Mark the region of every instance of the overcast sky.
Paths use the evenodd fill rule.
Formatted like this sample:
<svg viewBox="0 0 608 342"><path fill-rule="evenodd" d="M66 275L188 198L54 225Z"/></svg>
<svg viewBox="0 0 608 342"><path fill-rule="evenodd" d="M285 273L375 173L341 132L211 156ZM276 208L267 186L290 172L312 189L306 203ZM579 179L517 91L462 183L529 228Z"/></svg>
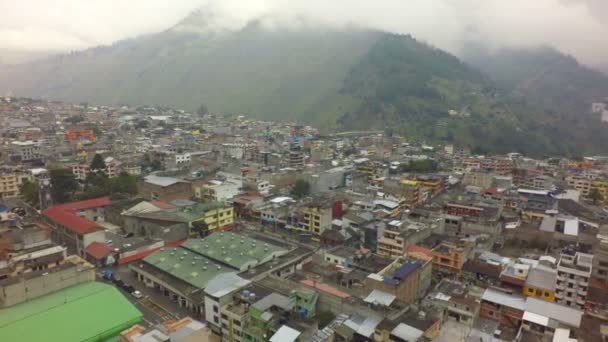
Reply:
<svg viewBox="0 0 608 342"><path fill-rule="evenodd" d="M171 27L193 10L201 7L216 15L212 25L223 28L238 28L250 20L263 18L270 28L283 29L302 22L339 27L356 25L400 33L410 33L417 38L457 54L461 51L464 40L477 39L495 47L548 44L575 56L585 63L592 65L608 65L608 0L0 0L0 48L14 50L43 51L49 50L64 51L81 49L143 34L157 32Z"/></svg>

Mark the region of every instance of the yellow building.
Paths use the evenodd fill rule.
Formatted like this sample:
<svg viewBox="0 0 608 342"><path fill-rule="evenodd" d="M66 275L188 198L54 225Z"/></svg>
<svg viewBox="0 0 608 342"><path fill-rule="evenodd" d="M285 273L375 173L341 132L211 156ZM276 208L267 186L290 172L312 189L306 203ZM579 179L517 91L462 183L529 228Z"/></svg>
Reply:
<svg viewBox="0 0 608 342"><path fill-rule="evenodd" d="M191 211L182 212L178 215L184 215L190 222L190 235L192 236L198 233L191 228L197 224L195 223L204 220L205 223L209 232L213 232L215 230L229 230L233 228L234 220L234 213L233 208L222 203L218 202L210 202L208 203L198 204L191 209Z"/></svg>
<svg viewBox="0 0 608 342"><path fill-rule="evenodd" d="M555 300L555 292L557 277L557 271L553 263L545 261L542 257L538 265L532 268L529 272L524 286L522 292L524 296L540 298L547 301L554 302Z"/></svg>
<svg viewBox="0 0 608 342"><path fill-rule="evenodd" d="M0 198L6 198L17 197L19 194L19 188L25 180L31 180L31 175L24 173L15 171L13 172L6 172L0 173Z"/></svg>
<svg viewBox="0 0 608 342"><path fill-rule="evenodd" d="M594 180L591 185L591 189L597 189L600 194L602 195L603 199L603 201L608 202L608 180Z"/></svg>

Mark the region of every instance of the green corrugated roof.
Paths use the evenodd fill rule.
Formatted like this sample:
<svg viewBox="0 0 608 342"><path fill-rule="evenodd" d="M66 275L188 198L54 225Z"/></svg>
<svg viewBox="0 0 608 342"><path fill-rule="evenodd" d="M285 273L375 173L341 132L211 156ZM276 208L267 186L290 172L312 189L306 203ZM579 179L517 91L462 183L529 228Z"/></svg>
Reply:
<svg viewBox="0 0 608 342"><path fill-rule="evenodd" d="M202 255L181 247L175 248L163 248L156 252L144 258L144 261L198 288L205 288L209 281L219 274L229 272L234 272L234 270L220 265L212 260Z"/></svg>
<svg viewBox="0 0 608 342"><path fill-rule="evenodd" d="M285 254L289 251L281 247L254 239L241 234L230 232L216 232L202 239L190 239L181 246L212 259L217 260L239 270L246 270L248 266L253 267L268 261L274 258Z"/></svg>
<svg viewBox="0 0 608 342"><path fill-rule="evenodd" d="M60 341L64 342L79 341L103 341L141 321L142 314L114 287L106 284L95 282L91 282L70 287L36 299L5 309L0 310L0 341Z"/></svg>

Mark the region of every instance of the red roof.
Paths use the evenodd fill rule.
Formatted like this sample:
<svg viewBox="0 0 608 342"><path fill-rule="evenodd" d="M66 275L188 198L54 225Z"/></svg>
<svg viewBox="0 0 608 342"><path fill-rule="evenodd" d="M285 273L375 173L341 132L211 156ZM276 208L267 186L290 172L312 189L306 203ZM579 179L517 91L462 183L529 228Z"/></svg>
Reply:
<svg viewBox="0 0 608 342"><path fill-rule="evenodd" d="M92 242L92 243L88 245L85 249L85 253L86 253L90 255L97 260L103 259L105 257L112 252L111 248L105 244L100 242Z"/></svg>
<svg viewBox="0 0 608 342"><path fill-rule="evenodd" d="M299 282L307 286L312 287L320 291L337 297L342 299L346 299L350 297L350 295L333 287L327 285L314 282L312 280L306 279L307 280L302 280Z"/></svg>
<svg viewBox="0 0 608 342"><path fill-rule="evenodd" d="M160 201L151 201L151 204L155 206L160 209L174 209L177 207L174 205L166 202Z"/></svg>
<svg viewBox="0 0 608 342"><path fill-rule="evenodd" d="M94 222L85 218L78 216L78 211L81 210L89 209L106 206L112 203L111 202L108 196L100 198L77 202L73 202L60 205L53 206L43 211L43 215L52 221L80 235L83 235L94 231L98 229L98 225Z"/></svg>
<svg viewBox="0 0 608 342"><path fill-rule="evenodd" d="M408 245L410 246L406 247L406 253L421 253L428 256L432 256L432 250L427 248L416 245Z"/></svg>

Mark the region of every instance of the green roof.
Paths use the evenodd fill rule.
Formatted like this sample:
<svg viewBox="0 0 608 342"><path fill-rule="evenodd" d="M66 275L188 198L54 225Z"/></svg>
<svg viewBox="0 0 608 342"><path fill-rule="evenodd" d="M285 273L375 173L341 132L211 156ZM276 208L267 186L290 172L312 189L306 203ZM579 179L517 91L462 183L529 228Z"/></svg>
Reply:
<svg viewBox="0 0 608 342"><path fill-rule="evenodd" d="M0 341L60 341L64 342L79 341L104 341L118 334L122 331L141 321L142 315L115 287L96 282L91 282L67 288L39 298L8 308L0 310Z"/></svg>
<svg viewBox="0 0 608 342"><path fill-rule="evenodd" d="M221 265L214 261L190 250L180 247L175 248L162 248L158 251L144 258L145 262L190 284L198 288L205 288L208 282L218 275L227 272L234 272L234 270Z"/></svg>
<svg viewBox="0 0 608 342"><path fill-rule="evenodd" d="M254 267L264 263L287 253L287 249L248 237L244 235L232 232L216 232L202 239L191 239L182 244L182 247L230 266L238 270L243 271L250 267Z"/></svg>

